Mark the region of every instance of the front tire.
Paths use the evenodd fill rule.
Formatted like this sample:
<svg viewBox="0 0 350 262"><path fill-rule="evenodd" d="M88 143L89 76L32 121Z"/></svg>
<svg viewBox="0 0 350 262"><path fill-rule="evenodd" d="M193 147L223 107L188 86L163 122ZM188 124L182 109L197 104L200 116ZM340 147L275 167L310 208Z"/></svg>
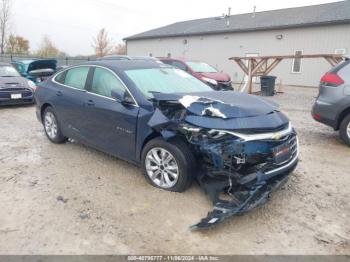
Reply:
<svg viewBox="0 0 350 262"><path fill-rule="evenodd" d="M341 140L342 139L349 147L350 145L350 113L349 115L345 117L341 123L339 132Z"/></svg>
<svg viewBox="0 0 350 262"><path fill-rule="evenodd" d="M66 136L65 138L62 133L55 113L52 107L48 107L44 110L43 115L43 122L44 130L46 135L50 141L57 144L63 143L67 140Z"/></svg>
<svg viewBox="0 0 350 262"><path fill-rule="evenodd" d="M142 161L142 166L144 175L149 183L154 186L169 191L178 192L182 192L189 188L195 176L195 159L193 154L186 143L179 139L173 139L166 141L161 138L155 138L146 144L143 150L141 159Z"/></svg>

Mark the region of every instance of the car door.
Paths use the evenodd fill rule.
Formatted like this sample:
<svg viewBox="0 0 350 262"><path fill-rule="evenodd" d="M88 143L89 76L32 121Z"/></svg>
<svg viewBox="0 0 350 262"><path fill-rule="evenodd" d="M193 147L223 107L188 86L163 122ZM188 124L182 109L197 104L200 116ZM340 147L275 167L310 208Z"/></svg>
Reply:
<svg viewBox="0 0 350 262"><path fill-rule="evenodd" d="M126 159L135 159L135 148L137 119L139 108L124 84L114 72L106 68L100 67L95 67L93 71L92 78L88 88L88 97L86 103L88 106L85 112L85 120L87 124L87 131L91 139L93 146L113 155ZM118 97L130 96L130 100L135 102L130 104L125 104L111 97L113 92L118 94Z"/></svg>
<svg viewBox="0 0 350 262"><path fill-rule="evenodd" d="M89 66L79 66L67 70L57 75L53 81L55 84L55 92L54 105L56 113L60 122L65 135L83 142L87 141L86 125L84 117L85 112L85 103L87 100L86 85L90 68Z"/></svg>

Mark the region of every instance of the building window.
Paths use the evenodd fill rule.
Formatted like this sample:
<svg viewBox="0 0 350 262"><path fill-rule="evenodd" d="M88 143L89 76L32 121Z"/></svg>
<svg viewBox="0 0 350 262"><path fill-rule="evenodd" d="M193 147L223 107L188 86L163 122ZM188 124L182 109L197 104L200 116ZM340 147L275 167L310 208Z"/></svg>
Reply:
<svg viewBox="0 0 350 262"><path fill-rule="evenodd" d="M294 55L296 56L293 60L292 69L292 73L301 73L301 60L300 56L304 53L303 52L302 50L297 50L299 51L295 51Z"/></svg>
<svg viewBox="0 0 350 262"><path fill-rule="evenodd" d="M334 50L336 51L334 52L335 54L346 55L346 50L347 52L346 48L339 48Z"/></svg>

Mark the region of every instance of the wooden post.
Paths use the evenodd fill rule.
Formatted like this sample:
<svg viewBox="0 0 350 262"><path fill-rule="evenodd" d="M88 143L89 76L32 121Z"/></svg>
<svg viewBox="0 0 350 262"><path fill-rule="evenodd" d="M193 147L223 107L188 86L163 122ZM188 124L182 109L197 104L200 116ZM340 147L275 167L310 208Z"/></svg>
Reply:
<svg viewBox="0 0 350 262"><path fill-rule="evenodd" d="M252 66L252 61L250 58L248 61L248 93L251 94L252 94L252 79L253 77L252 72L253 68L252 70L253 64Z"/></svg>

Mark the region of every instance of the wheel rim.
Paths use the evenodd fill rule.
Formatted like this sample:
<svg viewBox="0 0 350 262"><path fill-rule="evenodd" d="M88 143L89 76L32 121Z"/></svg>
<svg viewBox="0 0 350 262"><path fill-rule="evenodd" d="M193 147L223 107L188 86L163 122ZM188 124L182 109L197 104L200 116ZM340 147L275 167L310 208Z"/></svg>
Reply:
<svg viewBox="0 0 350 262"><path fill-rule="evenodd" d="M350 138L350 121L347 127L347 134L348 138Z"/></svg>
<svg viewBox="0 0 350 262"><path fill-rule="evenodd" d="M147 153L145 162L147 174L153 182L153 183L162 188L170 188L174 186L177 182L179 177L179 169L176 160L172 154L168 151L162 148L153 148Z"/></svg>
<svg viewBox="0 0 350 262"><path fill-rule="evenodd" d="M45 130L47 134L51 139L55 139L57 135L57 122L55 117L52 112L47 112L45 115L44 122Z"/></svg>

